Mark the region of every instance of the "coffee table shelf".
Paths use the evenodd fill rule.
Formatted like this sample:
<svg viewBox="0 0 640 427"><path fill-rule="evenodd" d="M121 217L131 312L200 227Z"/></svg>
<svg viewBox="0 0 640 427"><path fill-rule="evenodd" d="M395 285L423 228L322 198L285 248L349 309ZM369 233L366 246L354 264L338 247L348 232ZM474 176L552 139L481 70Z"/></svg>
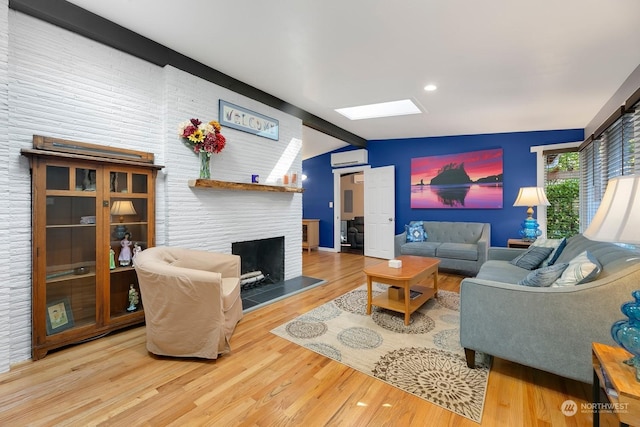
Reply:
<svg viewBox="0 0 640 427"><path fill-rule="evenodd" d="M405 312L405 302L404 298L400 299L395 299L387 293L385 293L372 298L372 305L403 313ZM430 287L418 286L411 286L410 290L420 292L421 295L413 299L409 299L410 314L413 312L431 298L435 296L436 290Z"/></svg>

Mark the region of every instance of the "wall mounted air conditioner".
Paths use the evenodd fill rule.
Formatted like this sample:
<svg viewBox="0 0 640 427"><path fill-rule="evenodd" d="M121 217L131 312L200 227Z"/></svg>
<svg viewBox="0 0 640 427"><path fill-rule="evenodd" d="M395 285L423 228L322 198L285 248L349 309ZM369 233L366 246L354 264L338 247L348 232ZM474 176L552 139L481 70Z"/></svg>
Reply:
<svg viewBox="0 0 640 427"><path fill-rule="evenodd" d="M357 149L359 150L343 151L345 152L333 153L331 155L331 166L335 168L337 167L341 167L357 165L366 164L368 163L368 151L365 149Z"/></svg>

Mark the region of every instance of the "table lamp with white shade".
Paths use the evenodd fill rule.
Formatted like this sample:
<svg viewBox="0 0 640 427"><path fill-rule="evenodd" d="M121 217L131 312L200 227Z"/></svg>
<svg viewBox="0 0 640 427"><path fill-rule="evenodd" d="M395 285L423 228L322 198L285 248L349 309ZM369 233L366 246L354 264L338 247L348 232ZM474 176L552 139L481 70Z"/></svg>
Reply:
<svg viewBox="0 0 640 427"><path fill-rule="evenodd" d="M123 224L125 215L136 215L135 209L131 200L119 200L113 202L110 213L113 215L119 216L119 223L115 229L115 237L119 239L123 238L127 231L127 227Z"/></svg>
<svg viewBox="0 0 640 427"><path fill-rule="evenodd" d="M527 212L527 218L523 221L520 233L523 241L533 241L542 234L542 233L537 222L533 217L533 206L549 206L550 204L542 187L521 187L513 206L524 206L528 207Z"/></svg>
<svg viewBox="0 0 640 427"><path fill-rule="evenodd" d="M640 175L618 176L609 180L604 196L593 219L583 234L587 238L597 241L631 244L635 245L640 244ZM621 305L621 311L629 318L613 323L611 330L611 334L614 340L634 356L624 363L636 367L636 379L640 382L640 291L636 290L631 293L635 300Z"/></svg>
<svg viewBox="0 0 640 427"><path fill-rule="evenodd" d="M640 175L628 175L613 178L609 180L604 196L593 219L583 234L589 239L598 241L633 244L640 244Z"/></svg>

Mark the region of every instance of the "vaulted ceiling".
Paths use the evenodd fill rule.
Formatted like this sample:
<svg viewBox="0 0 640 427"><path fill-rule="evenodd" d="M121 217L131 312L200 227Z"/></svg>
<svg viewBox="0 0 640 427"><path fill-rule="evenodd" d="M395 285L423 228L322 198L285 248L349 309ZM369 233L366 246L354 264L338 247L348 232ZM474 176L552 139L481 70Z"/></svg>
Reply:
<svg viewBox="0 0 640 427"><path fill-rule="evenodd" d="M558 129L584 128L640 63L640 39L637 28L640 11L639 0L540 0L536 2L505 0L474 1L470 0L324 0L232 1L210 0L111 0L103 3L92 0L69 0L73 3L321 118L367 140ZM418 115L350 121L333 109L409 98L424 111ZM312 129L304 128L304 159L346 144ZM437 84L437 91L425 92L424 85Z"/></svg>

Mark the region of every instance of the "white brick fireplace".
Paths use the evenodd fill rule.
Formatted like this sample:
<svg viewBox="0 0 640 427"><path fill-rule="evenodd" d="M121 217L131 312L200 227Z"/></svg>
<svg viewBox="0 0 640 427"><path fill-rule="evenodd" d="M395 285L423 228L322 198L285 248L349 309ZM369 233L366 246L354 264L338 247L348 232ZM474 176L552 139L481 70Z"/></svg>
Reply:
<svg viewBox="0 0 640 427"><path fill-rule="evenodd" d="M167 112L165 121L168 127L166 137L164 164L166 175L160 175L158 194L166 194L165 209L159 208L159 217L164 217L164 236L158 235L158 244L181 246L230 253L232 242L262 239L285 236L285 280L302 275L301 231L302 209L302 193L262 192L188 187L188 180L198 178L199 158L176 137L178 123L191 118L198 118L204 121L217 120L219 98L279 120L279 140L275 141L229 128L223 128L222 133L227 139L227 145L221 153L212 157L211 178L215 180L250 183L252 174L259 174L261 183L276 179L290 170L300 171L301 167L302 122L296 118L171 67L165 67L165 96Z"/></svg>

